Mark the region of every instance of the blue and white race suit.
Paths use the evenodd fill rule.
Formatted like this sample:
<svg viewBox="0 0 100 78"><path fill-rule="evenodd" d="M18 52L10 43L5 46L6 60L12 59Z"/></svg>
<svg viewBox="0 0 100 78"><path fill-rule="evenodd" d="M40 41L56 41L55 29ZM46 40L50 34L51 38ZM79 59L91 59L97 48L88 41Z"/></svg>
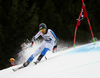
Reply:
<svg viewBox="0 0 100 78"><path fill-rule="evenodd" d="M30 62L38 55L40 54L45 55L48 50L51 51L52 51L53 48L55 44L55 42L57 38L54 32L50 29L48 29L46 33L47 34L41 34L43 33L39 31L34 37L35 41L40 35L43 37L43 41L40 46L39 48L36 48L38 49L34 52L35 53L31 55L28 60ZM33 41L34 43L34 40Z"/></svg>

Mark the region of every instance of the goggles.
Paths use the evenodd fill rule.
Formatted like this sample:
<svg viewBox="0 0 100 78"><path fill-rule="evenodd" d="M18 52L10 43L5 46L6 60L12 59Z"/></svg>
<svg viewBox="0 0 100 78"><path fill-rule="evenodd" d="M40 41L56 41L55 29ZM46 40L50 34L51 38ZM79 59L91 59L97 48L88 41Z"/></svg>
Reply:
<svg viewBox="0 0 100 78"><path fill-rule="evenodd" d="M46 31L46 29L41 29L40 32L42 32Z"/></svg>

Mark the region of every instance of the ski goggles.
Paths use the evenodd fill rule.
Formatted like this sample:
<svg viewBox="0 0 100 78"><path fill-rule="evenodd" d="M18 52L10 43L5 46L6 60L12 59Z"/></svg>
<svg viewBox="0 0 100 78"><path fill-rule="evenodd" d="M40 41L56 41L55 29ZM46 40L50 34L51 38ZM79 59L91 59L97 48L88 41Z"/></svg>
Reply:
<svg viewBox="0 0 100 78"><path fill-rule="evenodd" d="M42 32L46 31L45 27L44 29L41 29L40 32Z"/></svg>

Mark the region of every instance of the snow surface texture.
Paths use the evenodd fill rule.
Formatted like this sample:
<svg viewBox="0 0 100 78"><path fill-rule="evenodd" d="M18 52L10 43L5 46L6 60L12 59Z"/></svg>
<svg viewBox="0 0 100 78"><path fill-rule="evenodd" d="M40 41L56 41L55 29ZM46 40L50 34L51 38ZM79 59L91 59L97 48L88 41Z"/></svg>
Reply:
<svg viewBox="0 0 100 78"><path fill-rule="evenodd" d="M93 44L95 43L92 43L76 47L74 50L74 48L70 48L65 50L59 51L55 53L49 52L45 55L48 59L46 61L44 57L41 62L39 64L35 65L33 63L36 59L32 60L34 61L27 67L19 70L15 72L12 71L12 69L17 67L21 65L15 65L17 66L10 67L6 69L0 70L0 78L100 78L100 41L96 42L96 45ZM31 55L32 49L28 49L29 55L27 55L27 58Z"/></svg>

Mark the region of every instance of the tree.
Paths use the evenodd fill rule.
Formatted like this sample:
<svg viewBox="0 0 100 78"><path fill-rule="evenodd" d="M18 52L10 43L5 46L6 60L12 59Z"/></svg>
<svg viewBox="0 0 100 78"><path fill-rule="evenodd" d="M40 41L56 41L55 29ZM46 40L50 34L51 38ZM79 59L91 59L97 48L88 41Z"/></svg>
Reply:
<svg viewBox="0 0 100 78"><path fill-rule="evenodd" d="M0 46L2 46L2 55L0 56L3 56L2 59L5 60L6 60L4 65L3 60L1 63L1 68L6 66L6 63L7 65L9 61L7 60L11 57L15 57L15 53L16 55L18 51L17 48L21 46L19 45L23 42L24 42L25 39L32 37L33 33L35 33L34 31L36 28L37 23L38 25L38 19L36 3L31 3L31 4L30 6L28 1L30 0L21 0L23 1L17 0L6 0L1 2L2 5L0 10L2 10L2 12L0 12L1 16L0 14L1 18L0 16L1 23L0 28L1 32L0 30L0 35L2 38L0 38L1 39L2 39L2 45L0 42ZM4 56L5 56L5 58L3 58Z"/></svg>

